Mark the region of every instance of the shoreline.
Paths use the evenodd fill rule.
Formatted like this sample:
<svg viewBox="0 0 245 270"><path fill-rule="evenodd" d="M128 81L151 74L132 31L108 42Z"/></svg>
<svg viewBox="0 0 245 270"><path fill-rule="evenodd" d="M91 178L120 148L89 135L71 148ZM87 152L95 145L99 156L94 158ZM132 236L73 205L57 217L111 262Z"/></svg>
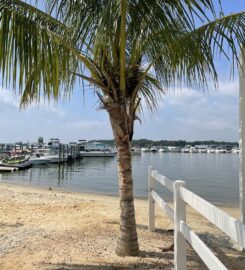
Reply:
<svg viewBox="0 0 245 270"><path fill-rule="evenodd" d="M87 195L102 196L106 196L115 198L119 198L119 196L118 195L100 192L86 191L81 192L79 191L75 191L71 189L55 187L45 187L41 185L40 186L36 185L25 184L17 183L9 183L0 178L0 188L5 186L22 187L35 190L52 191L62 193L81 195ZM239 205L230 203L225 203L217 201L216 202L212 201L207 201L218 207L220 207L239 209ZM135 196L134 199L137 200L148 201L148 197L139 196ZM166 202L171 203L171 201L167 200L165 200Z"/></svg>
<svg viewBox="0 0 245 270"><path fill-rule="evenodd" d="M156 232L148 232L148 204L146 199L135 199L137 229L140 249L140 255L136 257L120 257L115 254L115 250L119 227L120 208L118 197L114 196L100 195L64 191L39 187L22 186L9 183L0 183L0 213L1 217L0 226L0 270L56 270L60 269L71 270L100 270L131 269L146 270L161 269L170 270L173 266L173 250L162 251L173 245L173 225L161 209L157 207L155 219ZM189 207L187 207L187 223L217 255L229 270L245 270L245 258L244 253L238 252L231 241L215 227ZM192 249L188 245L188 269L197 270L205 270L206 268ZM239 210L231 207L222 207L225 211L235 217L239 214Z"/></svg>

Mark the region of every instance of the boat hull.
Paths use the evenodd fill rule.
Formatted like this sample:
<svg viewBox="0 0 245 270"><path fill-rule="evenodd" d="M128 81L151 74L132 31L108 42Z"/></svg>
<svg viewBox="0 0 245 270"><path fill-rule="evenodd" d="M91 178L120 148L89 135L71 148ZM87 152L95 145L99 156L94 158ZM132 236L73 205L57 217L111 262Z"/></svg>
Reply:
<svg viewBox="0 0 245 270"><path fill-rule="evenodd" d="M134 155L141 155L141 151L131 151L131 154Z"/></svg>
<svg viewBox="0 0 245 270"><path fill-rule="evenodd" d="M62 162L61 158L60 160L59 157L53 156L55 157L50 157L49 159L49 163L57 163Z"/></svg>
<svg viewBox="0 0 245 270"><path fill-rule="evenodd" d="M80 156L83 157L115 157L116 155L116 153L112 152L101 152L97 151L99 152L92 151L90 152L80 151Z"/></svg>
<svg viewBox="0 0 245 270"><path fill-rule="evenodd" d="M15 167L0 166L0 172L11 172L16 171L19 169Z"/></svg>
<svg viewBox="0 0 245 270"><path fill-rule="evenodd" d="M28 169L32 167L32 163L28 160L26 160L26 161L18 163L11 163L13 164L6 162L1 162L0 166L2 167L9 168L10 168L9 170L11 171L11 168L16 168L14 169L21 170Z"/></svg>
<svg viewBox="0 0 245 270"><path fill-rule="evenodd" d="M38 159L32 159L29 161L33 164L31 165L44 165L48 163L49 163L50 160L46 159L40 159L42 158Z"/></svg>

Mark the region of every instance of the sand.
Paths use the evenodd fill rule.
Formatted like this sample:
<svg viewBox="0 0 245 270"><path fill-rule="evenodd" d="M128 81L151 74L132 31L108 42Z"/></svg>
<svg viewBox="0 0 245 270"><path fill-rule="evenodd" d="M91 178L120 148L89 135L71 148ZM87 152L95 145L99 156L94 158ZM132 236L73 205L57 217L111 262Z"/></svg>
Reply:
<svg viewBox="0 0 245 270"><path fill-rule="evenodd" d="M40 270L45 269L89 270L134 269L163 269L168 270L173 269L173 251L161 251L173 244L173 226L161 209L157 208L156 215L156 232L147 232L147 200L135 200L140 253L140 257L118 257L115 253L115 246L119 228L118 221L119 213L118 198L110 196L64 192L40 188L24 187L0 183L0 270L7 270L24 269L29 270L36 269ZM218 256L229 270L245 270L245 252L239 252L231 241L217 229L188 207L188 223ZM188 269L207 269L192 249L188 245ZM235 217L238 217L239 210L231 207L223 207L223 209Z"/></svg>

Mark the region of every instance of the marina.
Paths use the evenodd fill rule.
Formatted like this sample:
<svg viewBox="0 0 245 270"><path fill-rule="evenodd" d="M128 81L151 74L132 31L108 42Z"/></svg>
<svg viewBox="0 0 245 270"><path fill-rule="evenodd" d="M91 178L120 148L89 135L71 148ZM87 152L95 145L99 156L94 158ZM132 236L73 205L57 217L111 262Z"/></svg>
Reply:
<svg viewBox="0 0 245 270"><path fill-rule="evenodd" d="M46 143L44 143L43 138L39 137L37 143L21 143L23 142L12 144L0 144L0 172L13 171L15 169L22 170L31 168L32 166L36 166L52 164L63 164L67 162L73 162L85 158L114 158L117 154L117 150L115 145L110 145L103 142L92 140L79 140L76 142L71 142L68 144L61 143L58 138L52 138ZM172 153L195 154L239 154L238 144L228 145L191 145L190 144L183 146L170 146L154 145L141 147L136 145L131 148L131 152L132 156L139 155L146 153Z"/></svg>
<svg viewBox="0 0 245 270"><path fill-rule="evenodd" d="M217 203L231 204L237 206L239 202L239 155L230 153L210 154L202 154L198 153L192 154L167 152L157 153L146 152L139 155L132 155L133 177L136 197L146 198L148 193L147 186L147 167L151 165L159 170L163 174L172 179L185 179L188 187L193 191L208 200ZM59 165L52 163L44 165L33 166L30 170L15 171L11 173L2 173L1 182L12 183L27 186L36 186L55 189L60 189L66 191L86 192L99 194L118 195L117 167L116 158L98 157L85 157L71 163L67 162ZM168 193L164 190L160 189L167 199L171 199Z"/></svg>
<svg viewBox="0 0 245 270"><path fill-rule="evenodd" d="M26 185L42 186L48 188L56 188L70 191L87 192L111 195L116 195L118 191L116 157L116 147L99 141L92 141L80 140L66 144L62 144L59 139L54 138L45 143L41 137L37 143L29 144L9 144L1 145L1 154L0 169L1 181ZM238 169L239 161L239 150L238 146L224 145L192 145L188 144L183 147L155 145L142 147L138 146L132 147L132 156L135 191L137 197L147 197L147 167L150 165L159 169L165 174L174 179L185 178L191 189L210 201L238 205L239 185ZM169 198L165 190L161 191Z"/></svg>
<svg viewBox="0 0 245 270"><path fill-rule="evenodd" d="M62 144L58 138L51 138L48 143L44 143L42 138L40 136L38 143L30 144L25 144L21 143L17 144L1 144L0 153L0 166L5 167L23 169L28 169L33 166L41 165L54 164L63 164L67 162L73 162L80 159L84 157L115 157L116 153L115 149L101 142L93 141L80 140L77 142L72 142L68 144ZM0 171L8 171L5 169L0 169Z"/></svg>

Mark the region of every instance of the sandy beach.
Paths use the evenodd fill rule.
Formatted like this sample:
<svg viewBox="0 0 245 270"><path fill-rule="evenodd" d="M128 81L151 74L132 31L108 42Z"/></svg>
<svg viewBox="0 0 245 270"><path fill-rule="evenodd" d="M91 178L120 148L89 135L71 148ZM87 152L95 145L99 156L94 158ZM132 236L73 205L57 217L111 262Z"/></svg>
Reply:
<svg viewBox="0 0 245 270"><path fill-rule="evenodd" d="M136 207L136 215L140 248L140 256L121 258L114 253L119 225L118 226L119 209L118 197L64 192L39 188L25 187L0 183L0 211L1 215L0 226L0 269L4 270L27 269L25 270L40 269L92 270L129 269L164 269L169 270L173 268L173 251L162 251L173 244L173 228L170 221L158 207L156 213L156 232L147 232L147 201L137 199L135 203ZM218 256L228 269L237 270L245 269L245 252L239 252L231 241L217 229L188 207L188 223ZM207 269L192 249L188 246L188 269ZM235 217L239 215L238 209L231 207L223 207L223 209Z"/></svg>

